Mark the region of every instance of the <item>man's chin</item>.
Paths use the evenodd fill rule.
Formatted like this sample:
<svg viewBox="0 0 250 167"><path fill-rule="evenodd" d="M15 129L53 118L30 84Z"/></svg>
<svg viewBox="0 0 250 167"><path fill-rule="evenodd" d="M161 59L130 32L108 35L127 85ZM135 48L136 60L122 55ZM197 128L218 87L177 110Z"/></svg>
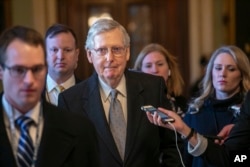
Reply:
<svg viewBox="0 0 250 167"><path fill-rule="evenodd" d="M33 96L27 96L22 98L24 99L23 102L25 105L33 105L37 103L37 102L41 99Z"/></svg>

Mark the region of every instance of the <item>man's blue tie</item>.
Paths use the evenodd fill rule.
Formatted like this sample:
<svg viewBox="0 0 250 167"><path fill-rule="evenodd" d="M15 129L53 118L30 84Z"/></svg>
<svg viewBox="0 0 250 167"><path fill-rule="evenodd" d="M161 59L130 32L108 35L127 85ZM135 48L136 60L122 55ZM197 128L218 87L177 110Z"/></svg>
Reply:
<svg viewBox="0 0 250 167"><path fill-rule="evenodd" d="M29 134L29 126L34 122L31 118L24 116L20 116L19 118L15 120L15 123L18 128L19 128L20 132L20 136L18 144L17 153L17 160L20 167L31 167L33 159L34 152L34 148L32 140Z"/></svg>
<svg viewBox="0 0 250 167"><path fill-rule="evenodd" d="M126 123L124 117L123 110L122 112L122 107L119 100L117 99L117 95L118 93L116 89L112 89L111 92L111 100L109 112L109 117L110 129L112 133L114 139L119 152L122 160L124 160L125 147L126 139Z"/></svg>

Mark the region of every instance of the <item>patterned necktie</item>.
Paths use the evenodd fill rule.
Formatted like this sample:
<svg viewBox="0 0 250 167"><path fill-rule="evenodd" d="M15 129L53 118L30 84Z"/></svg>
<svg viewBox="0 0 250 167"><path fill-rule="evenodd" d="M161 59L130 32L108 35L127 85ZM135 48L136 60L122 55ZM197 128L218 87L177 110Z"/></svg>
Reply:
<svg viewBox="0 0 250 167"><path fill-rule="evenodd" d="M65 88L63 86L59 85L56 86L57 93L58 91L58 94L65 90Z"/></svg>
<svg viewBox="0 0 250 167"><path fill-rule="evenodd" d="M116 89L112 89L111 92L111 100L109 112L109 122L111 131L114 139L122 160L124 160L125 147L126 137L126 125L122 109L120 101L117 99L117 95L118 93Z"/></svg>
<svg viewBox="0 0 250 167"><path fill-rule="evenodd" d="M15 120L15 123L18 128L19 128L20 132L20 136L18 144L17 153L17 160L20 167L30 167L32 164L34 152L34 148L31 137L30 138L29 131L29 126L34 122L31 118L24 116L20 116L19 118Z"/></svg>

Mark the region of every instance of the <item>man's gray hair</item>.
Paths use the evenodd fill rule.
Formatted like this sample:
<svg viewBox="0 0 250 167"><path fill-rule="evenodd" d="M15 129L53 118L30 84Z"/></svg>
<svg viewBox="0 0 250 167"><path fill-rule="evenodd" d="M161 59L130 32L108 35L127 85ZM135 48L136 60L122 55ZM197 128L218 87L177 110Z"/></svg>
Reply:
<svg viewBox="0 0 250 167"><path fill-rule="evenodd" d="M118 29L122 32L123 36L123 40L124 46L129 47L130 45L130 38L127 32L123 26L116 21L111 19L99 19L91 26L88 32L86 41L85 46L85 47L86 50L95 48L94 47L94 37L99 34L110 31L117 28Z"/></svg>

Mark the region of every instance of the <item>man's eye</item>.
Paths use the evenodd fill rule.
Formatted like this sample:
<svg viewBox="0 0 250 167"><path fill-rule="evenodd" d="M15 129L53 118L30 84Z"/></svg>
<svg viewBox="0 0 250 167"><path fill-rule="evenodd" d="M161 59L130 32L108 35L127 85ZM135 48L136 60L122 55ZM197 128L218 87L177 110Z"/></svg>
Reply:
<svg viewBox="0 0 250 167"><path fill-rule="evenodd" d="M113 47L112 50L116 52L118 52L122 49L118 47L117 47Z"/></svg>
<svg viewBox="0 0 250 167"><path fill-rule="evenodd" d="M59 50L57 48L56 48L49 49L53 52L57 52Z"/></svg>
<svg viewBox="0 0 250 167"><path fill-rule="evenodd" d="M123 50L123 48L121 47L113 47L112 50L114 53L121 53Z"/></svg>
<svg viewBox="0 0 250 167"><path fill-rule="evenodd" d="M35 73L40 72L42 69L42 67L38 66L33 68L32 67L32 72Z"/></svg>
<svg viewBox="0 0 250 167"><path fill-rule="evenodd" d="M20 67L17 67L12 69L15 73L22 74L25 72L25 69Z"/></svg>
<svg viewBox="0 0 250 167"><path fill-rule="evenodd" d="M107 49L108 48L99 48L97 51L97 52L102 53L106 53Z"/></svg>
<svg viewBox="0 0 250 167"><path fill-rule="evenodd" d="M73 51L73 49L64 49L65 52L69 52Z"/></svg>

